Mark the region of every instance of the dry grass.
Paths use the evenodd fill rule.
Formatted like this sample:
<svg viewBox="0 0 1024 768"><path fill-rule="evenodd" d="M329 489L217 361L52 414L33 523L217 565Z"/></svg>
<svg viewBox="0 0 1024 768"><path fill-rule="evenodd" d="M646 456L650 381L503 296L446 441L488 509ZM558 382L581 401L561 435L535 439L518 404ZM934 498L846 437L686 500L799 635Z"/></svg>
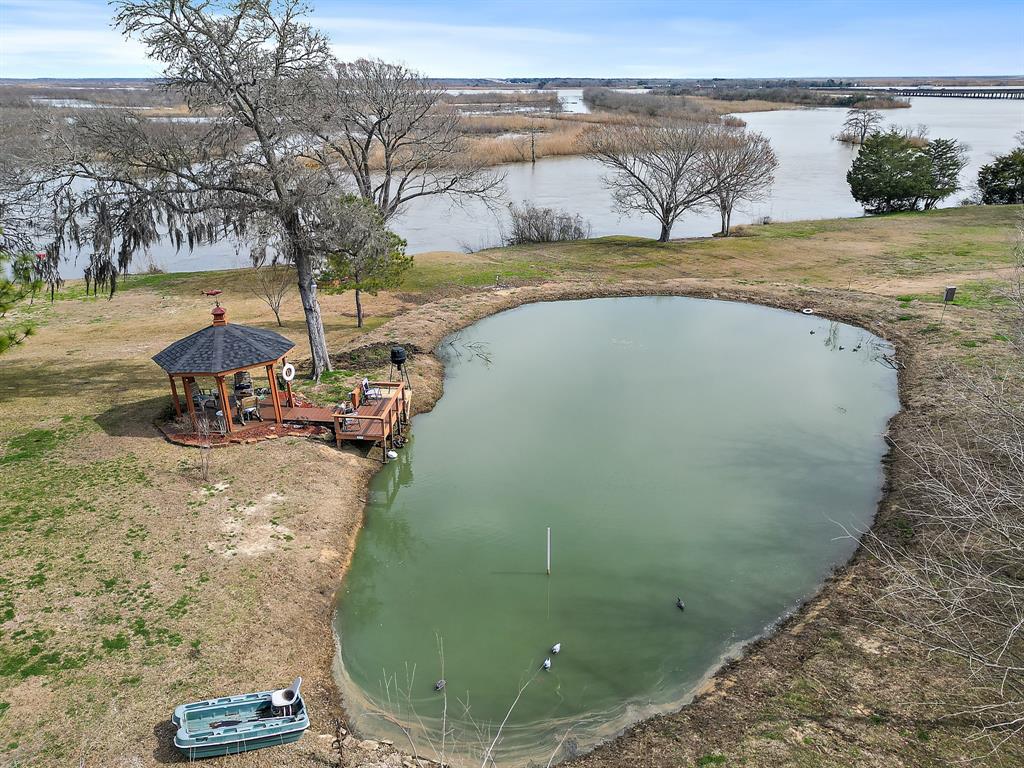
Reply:
<svg viewBox="0 0 1024 768"><path fill-rule="evenodd" d="M535 90L526 92L510 91L473 91L472 93L446 94L443 98L444 102L465 106L499 107L508 106L512 107L527 106L538 108L561 109L560 102L556 91L547 91Z"/></svg>
<svg viewBox="0 0 1024 768"><path fill-rule="evenodd" d="M474 161L489 165L497 165L505 163L530 161L533 151L537 158L572 155L580 154L579 139L585 129L584 126L568 124L564 127L560 126L555 132L538 133L533 137L525 135L474 140L468 152ZM531 150L531 138L534 144Z"/></svg>
<svg viewBox="0 0 1024 768"><path fill-rule="evenodd" d="M591 113L569 113L545 115L476 115L463 117L463 122L468 139L468 151L475 162L491 165L531 161L531 131L535 131L535 149L537 158L577 155L583 153L579 139L585 131L603 125L626 125L648 122L654 119L620 112L599 111ZM514 136L505 136L501 134L522 134Z"/></svg>
<svg viewBox="0 0 1024 768"><path fill-rule="evenodd" d="M787 103L753 99L749 100L739 100L733 101L716 99L700 96L692 96L691 98L703 108L718 115L752 112L773 111L801 109L808 108L799 105Z"/></svg>
<svg viewBox="0 0 1024 768"><path fill-rule="evenodd" d="M141 111L141 114L146 117L185 117L194 115L186 104L180 104L178 105L152 108Z"/></svg>
<svg viewBox="0 0 1024 768"><path fill-rule="evenodd" d="M546 115L512 114L491 114L487 115L466 115L461 120L463 132L469 136L485 136L513 132L522 132L533 129L548 132L562 130L567 123L574 122L561 119L565 116Z"/></svg>

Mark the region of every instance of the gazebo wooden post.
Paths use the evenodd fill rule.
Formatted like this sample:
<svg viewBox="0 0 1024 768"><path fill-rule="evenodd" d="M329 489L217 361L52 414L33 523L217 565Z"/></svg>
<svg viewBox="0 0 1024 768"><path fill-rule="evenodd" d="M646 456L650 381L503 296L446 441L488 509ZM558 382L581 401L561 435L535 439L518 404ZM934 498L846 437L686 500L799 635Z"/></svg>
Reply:
<svg viewBox="0 0 1024 768"><path fill-rule="evenodd" d="M182 414L180 403L175 382L173 375L169 374L169 379L172 395L172 399L176 416L179 420L181 418Z"/></svg>
<svg viewBox="0 0 1024 768"><path fill-rule="evenodd" d="M224 420L226 432L230 434L234 432L233 421L229 399L223 375L218 375L215 377L221 401L221 408Z"/></svg>
<svg viewBox="0 0 1024 768"><path fill-rule="evenodd" d="M198 421L196 416L190 377L184 377L183 375L182 380L185 391L186 405L190 418L193 430L198 431Z"/></svg>
<svg viewBox="0 0 1024 768"><path fill-rule="evenodd" d="M276 376L274 370L274 363L266 365L266 370L270 387L271 395L274 408L275 420L279 425L283 423L283 416L277 387Z"/></svg>

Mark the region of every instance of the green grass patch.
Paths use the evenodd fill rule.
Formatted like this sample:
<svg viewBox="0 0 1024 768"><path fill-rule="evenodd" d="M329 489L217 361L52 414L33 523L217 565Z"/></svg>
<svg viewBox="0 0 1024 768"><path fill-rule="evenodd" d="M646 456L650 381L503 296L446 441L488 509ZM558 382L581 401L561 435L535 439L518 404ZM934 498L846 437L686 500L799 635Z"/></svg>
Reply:
<svg viewBox="0 0 1024 768"><path fill-rule="evenodd" d="M101 641L103 648L110 652L119 651L127 649L129 645L129 638L123 632L113 637L104 639Z"/></svg>
<svg viewBox="0 0 1024 768"><path fill-rule="evenodd" d="M56 429L33 429L13 436L6 441L3 455L0 459L0 465L22 462L38 461L55 450L64 443L82 432L82 426L74 424L66 424Z"/></svg>
<svg viewBox="0 0 1024 768"><path fill-rule="evenodd" d="M1007 292L1008 287L1005 282L996 280L980 280L962 283L958 288L954 301L950 302L951 306L975 309L993 309L1007 306L1012 302ZM903 307L914 301L935 304L943 304L943 291L933 294L907 294L896 297Z"/></svg>
<svg viewBox="0 0 1024 768"><path fill-rule="evenodd" d="M700 757L697 761L696 766L703 768L704 766L723 765L726 761L726 757L720 754L707 754Z"/></svg>
<svg viewBox="0 0 1024 768"><path fill-rule="evenodd" d="M24 679L35 676L51 674L56 671L78 669L87 662L88 653L74 654L53 650L47 650L43 645L35 643L21 649L10 648L5 644L0 644L0 678L7 677L18 679Z"/></svg>
<svg viewBox="0 0 1024 768"><path fill-rule="evenodd" d="M497 282L532 281L550 278L554 274L550 265L530 263L519 258L514 248L502 252L501 261L466 262L460 259L447 263L434 260L428 263L414 262L414 266L404 278L399 290L409 292L428 292L444 286L458 286L472 288L486 287Z"/></svg>
<svg viewBox="0 0 1024 768"><path fill-rule="evenodd" d="M824 232L837 231L845 228L847 220L809 220L805 221L775 223L764 225L746 225L735 230L735 235L747 237L753 236L765 239L801 239L813 237Z"/></svg>

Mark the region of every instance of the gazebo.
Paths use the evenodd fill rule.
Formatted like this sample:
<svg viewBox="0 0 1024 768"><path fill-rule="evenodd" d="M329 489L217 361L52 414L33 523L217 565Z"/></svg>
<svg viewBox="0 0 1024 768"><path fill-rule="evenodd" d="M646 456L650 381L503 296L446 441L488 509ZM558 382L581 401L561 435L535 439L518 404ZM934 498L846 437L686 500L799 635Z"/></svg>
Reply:
<svg viewBox="0 0 1024 768"><path fill-rule="evenodd" d="M294 347L294 343L277 333L261 328L228 323L225 309L218 304L212 311L213 320L212 324L170 345L152 358L168 374L175 413L180 419L182 411L175 379L180 379L184 390L186 407L194 429L198 423L196 412L197 401L202 402L201 390L196 389L196 377L209 377L215 380L215 394L210 399L218 405L225 433L230 434L236 431L233 417L232 398L225 383L225 377L253 369L264 369L268 380L274 420L279 424L283 423L282 407L274 367L279 363L285 364L284 356ZM262 419L258 403L255 408L257 417Z"/></svg>

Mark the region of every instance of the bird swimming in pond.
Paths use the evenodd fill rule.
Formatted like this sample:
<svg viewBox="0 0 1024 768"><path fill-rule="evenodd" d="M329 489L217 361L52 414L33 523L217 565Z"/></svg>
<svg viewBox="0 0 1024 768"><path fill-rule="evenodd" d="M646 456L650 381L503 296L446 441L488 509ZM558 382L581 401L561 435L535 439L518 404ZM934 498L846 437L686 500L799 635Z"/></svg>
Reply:
<svg viewBox="0 0 1024 768"><path fill-rule="evenodd" d="M552 654L556 655L560 653L561 647L561 643L559 642L560 643L555 643L551 648L550 650Z"/></svg>
<svg viewBox="0 0 1024 768"><path fill-rule="evenodd" d="M446 681L443 679L439 679L434 686L434 691L440 691L444 689L446 685Z"/></svg>
<svg viewBox="0 0 1024 768"><path fill-rule="evenodd" d="M810 330L810 335L814 335L815 334L815 330Z"/></svg>
<svg viewBox="0 0 1024 768"><path fill-rule="evenodd" d="M546 670L550 670L551 666L552 663L550 658L546 658L543 663L542 665L542 669Z"/></svg>
<svg viewBox="0 0 1024 768"><path fill-rule="evenodd" d="M682 600L681 598L677 597L676 603L676 607L680 610L683 611L685 610L685 604Z"/></svg>

